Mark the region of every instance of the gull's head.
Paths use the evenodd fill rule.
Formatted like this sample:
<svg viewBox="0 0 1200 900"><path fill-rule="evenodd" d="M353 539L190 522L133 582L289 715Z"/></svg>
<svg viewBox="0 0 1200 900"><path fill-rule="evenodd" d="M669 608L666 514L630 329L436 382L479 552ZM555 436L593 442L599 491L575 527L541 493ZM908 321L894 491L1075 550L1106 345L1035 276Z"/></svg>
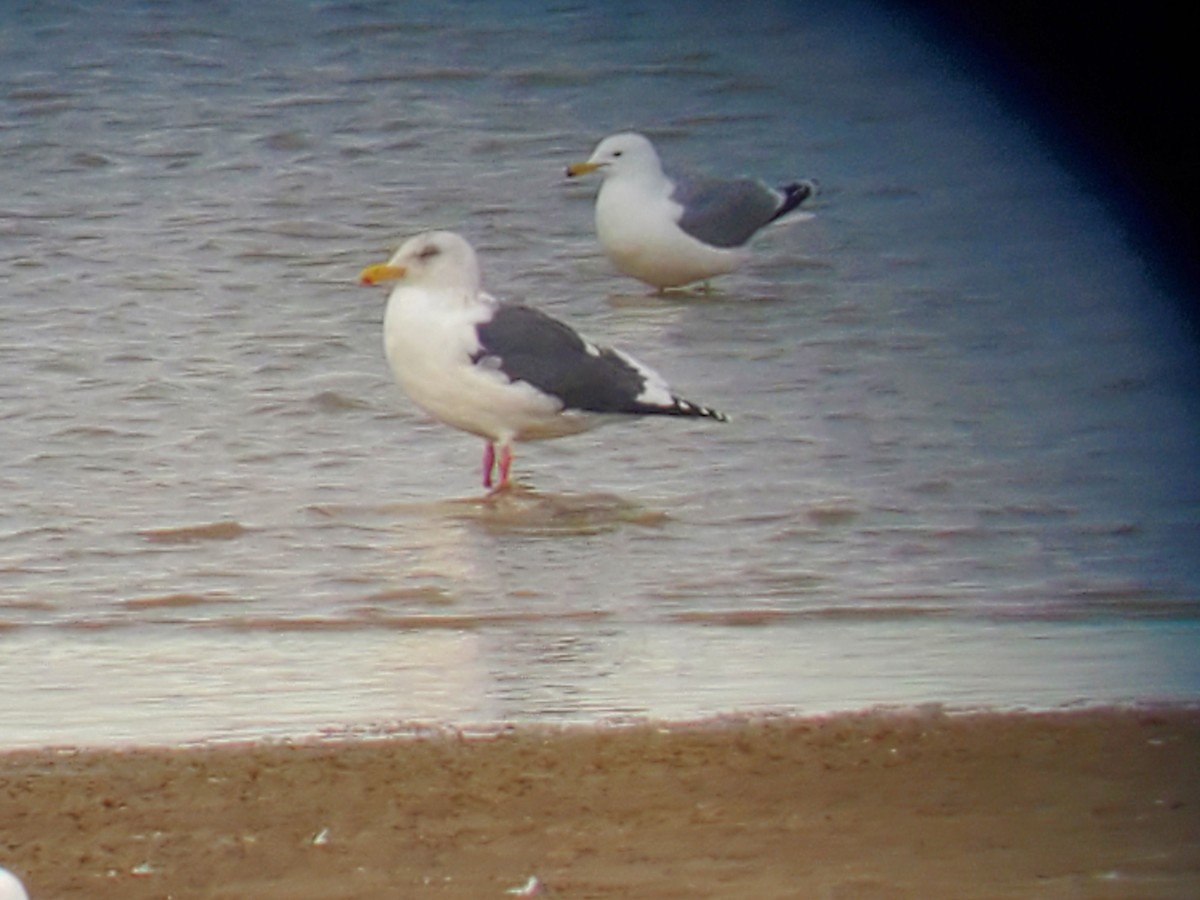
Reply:
<svg viewBox="0 0 1200 900"><path fill-rule="evenodd" d="M642 135L631 131L608 136L599 143L587 161L567 166L568 177L576 177L599 171L603 177L625 174L641 175L661 172L661 163L652 143Z"/></svg>
<svg viewBox="0 0 1200 900"><path fill-rule="evenodd" d="M371 285L398 281L406 285L464 289L473 294L479 291L480 275L477 258L471 245L462 237L452 232L434 231L416 235L405 242L387 263L368 266L360 273L360 284Z"/></svg>

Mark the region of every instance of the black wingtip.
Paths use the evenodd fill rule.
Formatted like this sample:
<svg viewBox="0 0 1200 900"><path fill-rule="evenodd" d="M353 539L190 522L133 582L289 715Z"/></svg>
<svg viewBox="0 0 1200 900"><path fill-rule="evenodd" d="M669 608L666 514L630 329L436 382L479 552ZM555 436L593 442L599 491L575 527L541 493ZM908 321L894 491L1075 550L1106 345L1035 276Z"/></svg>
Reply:
<svg viewBox="0 0 1200 900"><path fill-rule="evenodd" d="M729 415L712 408L701 406L679 398L675 398L675 403L671 412L676 415L688 417L708 418L720 422L726 423L730 421Z"/></svg>
<svg viewBox="0 0 1200 900"><path fill-rule="evenodd" d="M787 214L800 206L803 202L817 193L817 182L810 180L789 183L778 188L784 195L783 202L770 221L773 221Z"/></svg>

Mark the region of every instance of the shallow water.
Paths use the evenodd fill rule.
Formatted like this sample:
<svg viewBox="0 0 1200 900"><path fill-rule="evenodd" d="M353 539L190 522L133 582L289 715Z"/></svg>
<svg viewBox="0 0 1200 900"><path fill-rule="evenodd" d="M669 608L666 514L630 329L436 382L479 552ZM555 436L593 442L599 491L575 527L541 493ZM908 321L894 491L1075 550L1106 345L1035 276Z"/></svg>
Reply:
<svg viewBox="0 0 1200 900"><path fill-rule="evenodd" d="M756 17L562 5L339 2L119 3L28 3L0 15L0 484L0 746L277 735L405 723L685 717L751 709L809 711L932 702L1010 707L1198 698L1200 486L1194 354L1149 257L1057 151L914 26L865 6L764 4ZM356 274L414 232L438 226L462 231L479 247L491 291L532 302L658 367L684 395L732 413L732 424L644 422L520 449L515 467L527 490L494 503L479 497L479 441L424 420L393 386L381 349L382 293L357 288ZM608 268L591 235L592 183L567 183L562 170L608 132L633 126L652 134L665 156L722 171L821 181L815 216L758 237L753 264L702 294L656 299Z"/></svg>

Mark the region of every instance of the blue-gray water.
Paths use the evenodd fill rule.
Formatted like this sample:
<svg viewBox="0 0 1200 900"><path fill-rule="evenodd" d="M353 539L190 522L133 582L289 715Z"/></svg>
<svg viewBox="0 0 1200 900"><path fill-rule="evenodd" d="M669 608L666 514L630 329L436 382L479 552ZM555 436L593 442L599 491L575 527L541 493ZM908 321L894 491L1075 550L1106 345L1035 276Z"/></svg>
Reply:
<svg viewBox="0 0 1200 900"><path fill-rule="evenodd" d="M1200 699L1200 429L1190 344L1152 259L1039 132L911 23L865 4L761 3L735 18L724 5L666 4L650 13L619 4L312 2L28 2L0 12L0 747L183 740L401 728L412 722L585 721L934 703L1005 708ZM534 491L503 504L477 503L480 441L426 421L394 387L380 347L384 294L355 286L357 273L413 233L437 226L463 231L480 251L490 291L531 302L656 366L683 394L733 413L731 426L646 421L519 450L515 471ZM752 264L700 296L660 300L612 271L593 240L593 183L567 183L562 172L607 133L632 126L651 134L666 157L720 171L821 182L813 217L760 235Z"/></svg>

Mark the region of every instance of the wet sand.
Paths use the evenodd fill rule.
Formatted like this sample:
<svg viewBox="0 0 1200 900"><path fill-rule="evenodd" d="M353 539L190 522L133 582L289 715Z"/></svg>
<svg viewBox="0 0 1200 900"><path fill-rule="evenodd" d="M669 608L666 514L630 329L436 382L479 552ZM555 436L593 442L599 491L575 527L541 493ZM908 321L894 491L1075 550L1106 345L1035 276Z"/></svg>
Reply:
<svg viewBox="0 0 1200 900"><path fill-rule="evenodd" d="M686 898L1176 898L1200 894L1200 710L1143 710L947 715L934 711L579 729L523 727L481 735L336 740L173 749L49 750L0 754L0 862L23 876L34 900L53 898L227 898L231 900L430 897L503 898L536 876L543 896Z"/></svg>

